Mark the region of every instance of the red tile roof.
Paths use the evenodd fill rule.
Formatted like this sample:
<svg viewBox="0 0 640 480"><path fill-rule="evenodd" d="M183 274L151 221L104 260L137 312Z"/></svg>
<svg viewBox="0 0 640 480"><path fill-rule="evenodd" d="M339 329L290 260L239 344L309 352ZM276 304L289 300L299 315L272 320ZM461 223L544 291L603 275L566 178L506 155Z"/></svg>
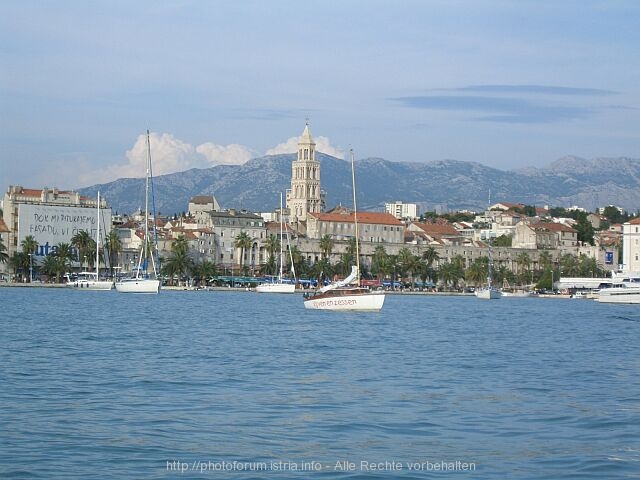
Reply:
<svg viewBox="0 0 640 480"><path fill-rule="evenodd" d="M461 236L460 232L454 228L451 224L434 223L414 222L413 221L412 225L416 226L426 233L432 235L446 235Z"/></svg>
<svg viewBox="0 0 640 480"><path fill-rule="evenodd" d="M551 222L540 222L530 226L536 229L546 229L555 232L572 232L574 233L578 231L564 224Z"/></svg>
<svg viewBox="0 0 640 480"><path fill-rule="evenodd" d="M0 217L0 233L7 233L11 231L9 229L4 221L4 219Z"/></svg>
<svg viewBox="0 0 640 480"><path fill-rule="evenodd" d="M376 212L358 212L357 215L358 223L363 224L377 224L399 226L403 226L402 222L392 215L388 213ZM354 223L354 217L353 213L346 214L336 213L309 213L308 215L316 218L321 221L327 222L331 222Z"/></svg>

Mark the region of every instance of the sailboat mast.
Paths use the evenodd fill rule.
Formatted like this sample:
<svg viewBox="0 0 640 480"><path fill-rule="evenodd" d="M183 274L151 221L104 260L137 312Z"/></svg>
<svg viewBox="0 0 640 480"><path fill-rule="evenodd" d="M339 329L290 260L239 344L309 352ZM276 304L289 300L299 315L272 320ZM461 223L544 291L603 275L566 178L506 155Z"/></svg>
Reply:
<svg viewBox="0 0 640 480"><path fill-rule="evenodd" d="M360 286L360 272L359 249L359 236L357 215L356 194L355 172L354 159L354 153L353 149L350 149L351 157L352 183L353 202L354 212L355 235L356 255L356 264L358 271L357 281L357 285Z"/></svg>
<svg viewBox="0 0 640 480"><path fill-rule="evenodd" d="M148 225L149 219L149 192L150 174L151 160L149 130L147 130L147 163L146 176L145 199L145 224L144 247L144 261L145 275L147 272L148 255L149 229Z"/></svg>
<svg viewBox="0 0 640 480"><path fill-rule="evenodd" d="M280 196L280 210L279 214L280 218L280 245L279 264L280 262L279 269L279 282L282 283L283 273L283 195L281 191Z"/></svg>
<svg viewBox="0 0 640 480"><path fill-rule="evenodd" d="M96 282L99 278L99 252L100 230L100 193L98 190L97 197L97 221L98 227L97 225L96 248Z"/></svg>

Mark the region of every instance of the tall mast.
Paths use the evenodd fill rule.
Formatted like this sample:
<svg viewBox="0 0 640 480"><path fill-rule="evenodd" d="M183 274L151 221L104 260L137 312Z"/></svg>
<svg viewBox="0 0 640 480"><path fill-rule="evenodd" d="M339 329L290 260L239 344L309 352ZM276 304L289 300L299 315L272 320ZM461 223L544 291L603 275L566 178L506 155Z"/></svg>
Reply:
<svg viewBox="0 0 640 480"><path fill-rule="evenodd" d="M151 158L150 145L149 130L147 130L147 162L146 177L145 200L145 224L144 247L144 260L145 274L147 273L148 265L147 266L149 254L148 253L149 231L148 223L149 221L149 190L150 178Z"/></svg>
<svg viewBox="0 0 640 480"><path fill-rule="evenodd" d="M100 230L100 193L98 190L97 199L97 221L98 225L97 229L96 246L96 281L100 280L99 279L99 252Z"/></svg>
<svg viewBox="0 0 640 480"><path fill-rule="evenodd" d="M282 284L283 272L283 210L283 195L280 191L280 210L279 214L280 218L280 249L279 260L280 264L279 269L279 280Z"/></svg>
<svg viewBox="0 0 640 480"><path fill-rule="evenodd" d="M359 236L357 216L356 193L355 173L354 158L354 153L353 149L350 149L351 157L352 183L353 200L354 214L355 234L356 244L356 264L358 271L357 281L357 285L360 286L360 273L359 250Z"/></svg>

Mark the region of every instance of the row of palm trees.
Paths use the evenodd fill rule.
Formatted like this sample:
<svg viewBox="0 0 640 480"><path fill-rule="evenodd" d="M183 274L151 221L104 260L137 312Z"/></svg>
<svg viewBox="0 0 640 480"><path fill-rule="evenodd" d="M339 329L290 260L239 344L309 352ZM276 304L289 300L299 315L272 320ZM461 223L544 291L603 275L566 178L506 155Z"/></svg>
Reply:
<svg viewBox="0 0 640 480"><path fill-rule="evenodd" d="M0 237L0 263L8 263L12 269L15 276L21 275L25 279L28 271L29 282L33 281L33 272L36 271L51 278L55 278L57 283L68 272L73 261L80 261L84 259L83 266L91 270L95 268L95 258L96 244L87 231L81 230L71 238L70 243L62 242L53 247L51 253L45 256L41 265L34 265L33 258L36 254L38 249L38 244L34 237L30 235L25 237L20 244L22 250L8 256L6 247ZM122 244L116 230L112 229L106 237L105 242L110 266L115 265L117 256L122 250ZM104 248L100 253L104 262Z"/></svg>
<svg viewBox="0 0 640 480"><path fill-rule="evenodd" d="M464 257L458 255L442 262L438 250L430 246L417 255L405 246L395 255L388 254L383 245L377 245L373 253L370 267L362 266L363 277L400 280L407 284L430 282L448 288L456 289L462 286L476 286L485 282L488 273L489 257L480 257L467 266ZM596 260L583 255L577 256L569 254L561 255L555 262L549 251L542 251L535 265L526 251L521 253L515 258L516 272L499 260L493 268L494 282L500 284L506 280L513 285L535 284L539 288L552 288L553 278L558 279L561 273L566 276L604 276L605 272L598 266ZM288 271L294 267L298 275L321 279L347 275L355 261L355 238L349 240L337 263L331 263L330 258L335 247L335 240L327 234L321 238L319 243L321 259L311 265L295 246L290 246L288 255L283 260ZM198 284L203 284L209 279L218 275L219 270L216 264L208 260L196 261L190 251L188 241L184 236L180 236L172 244L169 255L162 262L161 274L168 278L170 283L190 277ZM72 260L86 259L86 268L94 268L95 242L85 230L73 236L71 242L58 244L37 269L40 274L45 274L59 282L61 277L69 270ZM32 236L27 236L21 243L21 250L9 257L0 237L0 262L9 264L14 269L14 274L30 272L38 244ZM269 259L257 268L261 274L278 274L278 260L281 240L275 235L271 235L264 244ZM234 246L240 250L240 272L246 275L250 272L245 262L246 252L253 248L253 239L245 232L241 232L235 239ZM109 265L117 264L117 256L123 249L115 228L106 237Z"/></svg>

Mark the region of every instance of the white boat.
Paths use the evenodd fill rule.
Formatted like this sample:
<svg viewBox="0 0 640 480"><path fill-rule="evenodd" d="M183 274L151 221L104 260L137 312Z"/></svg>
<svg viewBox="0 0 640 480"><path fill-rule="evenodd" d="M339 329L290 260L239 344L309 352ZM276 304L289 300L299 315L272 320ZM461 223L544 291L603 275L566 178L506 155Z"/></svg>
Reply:
<svg viewBox="0 0 640 480"><path fill-rule="evenodd" d="M489 248L489 260L488 267L487 284L484 286L475 290L475 294L477 298L490 300L491 299L500 299L502 296L502 292L492 285L492 266L493 262L492 257L492 250L490 245Z"/></svg>
<svg viewBox="0 0 640 480"><path fill-rule="evenodd" d="M490 285L475 290L475 294L477 298L484 299L500 299L502 296L502 292L495 288Z"/></svg>
<svg viewBox="0 0 640 480"><path fill-rule="evenodd" d="M607 288L600 289L597 299L598 303L617 303L636 304L640 304L640 286L631 286L623 284Z"/></svg>
<svg viewBox="0 0 640 480"><path fill-rule="evenodd" d="M78 274L76 278L72 279L69 279L66 285L71 288L81 290L106 291L112 290L113 286L113 281L109 280L100 280L99 275L99 253L100 231L100 194L98 191L97 200L97 223L96 246L96 256L95 260L96 264L96 268L95 272L85 271Z"/></svg>
<svg viewBox="0 0 640 480"><path fill-rule="evenodd" d="M115 287L118 292L125 293L148 293L157 294L160 289L160 281L158 277L156 262L157 255L156 226L155 210L153 221L153 251L150 251L149 222L149 196L152 179L151 158L149 132L147 129L147 169L146 174L144 236L143 243L139 257L138 264L134 274L129 278L123 278L115 283ZM152 272L148 271L149 263L151 264Z"/></svg>
<svg viewBox="0 0 640 480"><path fill-rule="evenodd" d="M359 250L359 237L357 217L354 158L353 150L351 150L352 184L354 215L356 255L356 265L352 267L351 274L345 280L333 282L321 288L314 293L304 297L304 305L306 309L312 309L342 311L379 311L383 306L385 299L385 294L381 291L373 291L360 285Z"/></svg>
<svg viewBox="0 0 640 480"><path fill-rule="evenodd" d="M255 291L261 293L295 293L295 283L285 283L283 279L283 265L284 261L283 254L283 198L281 192L280 197L280 241L279 264L279 275L277 281L273 282L266 282L259 285L255 288ZM291 263L293 269L293 260Z"/></svg>
<svg viewBox="0 0 640 480"><path fill-rule="evenodd" d="M612 287L602 288L599 291L596 299L599 303L615 303L640 304L640 275L627 273L614 273L612 276Z"/></svg>
<svg viewBox="0 0 640 480"><path fill-rule="evenodd" d="M500 293L502 297L522 298L526 298L531 296L532 292L523 290L505 291L504 290L500 292Z"/></svg>
<svg viewBox="0 0 640 480"><path fill-rule="evenodd" d="M530 290L526 290L522 287L512 287L506 279L504 279L502 288L500 293L502 297L506 297L523 298L530 297L532 292Z"/></svg>
<svg viewBox="0 0 640 480"><path fill-rule="evenodd" d="M305 308L310 309L316 309L342 311L379 311L383 306L385 299L385 294L381 291L371 291L370 289L356 285L352 285L359 277L359 270L357 266L352 266L352 272L348 277L341 281L334 282L322 288L310 295L305 296L304 303Z"/></svg>

